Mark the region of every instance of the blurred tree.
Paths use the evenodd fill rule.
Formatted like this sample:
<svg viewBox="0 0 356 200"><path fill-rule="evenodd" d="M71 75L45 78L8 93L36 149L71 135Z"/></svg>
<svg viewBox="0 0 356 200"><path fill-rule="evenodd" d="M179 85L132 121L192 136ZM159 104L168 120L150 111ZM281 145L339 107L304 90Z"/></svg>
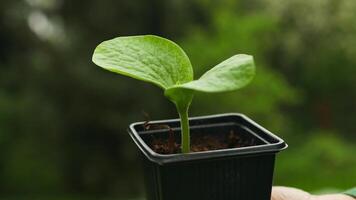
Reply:
<svg viewBox="0 0 356 200"><path fill-rule="evenodd" d="M325 1L314 0L306 2L302 2L294 0L286 2L265 0L267 10L277 21L280 27L276 35L279 39L275 41L275 46L271 52L271 60L274 65L279 67L289 78L292 84L297 85L302 88L306 95L306 104L296 110L298 113L295 119L306 118L309 120L303 120L304 127L308 129L315 127L334 129L350 138L355 139L356 126L354 126L356 103L356 91L355 87L356 83L355 75L356 71L356 59L354 55L356 52L356 26L355 22L356 16L356 2L344 0L338 1L333 1L329 0Z"/></svg>

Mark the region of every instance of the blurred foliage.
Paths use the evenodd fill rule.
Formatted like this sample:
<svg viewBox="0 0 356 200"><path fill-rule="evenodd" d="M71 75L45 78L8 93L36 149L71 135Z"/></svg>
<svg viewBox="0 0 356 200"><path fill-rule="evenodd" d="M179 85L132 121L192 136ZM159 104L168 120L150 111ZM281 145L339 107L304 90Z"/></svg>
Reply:
<svg viewBox="0 0 356 200"><path fill-rule="evenodd" d="M161 95L162 91L156 87L103 71L91 63L91 55L94 48L99 42L120 35L157 34L178 42L187 52L193 64L196 77L222 60L238 53L254 54L257 67L257 77L251 85L239 91L211 96L197 94L193 102L191 115L198 115L227 112L241 112L247 114L265 127L286 139L289 149L281 153L277 159L275 184L294 186L313 191L329 188L341 190L356 185L356 163L355 157L356 81L356 22L356 2L344 0L336 1L326 0L292 1L270 0L256 1L210 0L172 1L156 0L149 1L133 0L90 0L85 2L64 0L24 0L20 1L2 0L0 9L0 198L51 199L125 198L142 196L142 179L138 155L126 132L127 125L132 122L144 120L143 109L153 119L176 118L174 106Z"/></svg>
<svg viewBox="0 0 356 200"><path fill-rule="evenodd" d="M279 67L290 79L291 83L297 85L302 88L305 93L307 109L312 110L307 128L311 128L317 124L325 128L335 128L351 137L355 134L355 127L353 123L355 119L352 113L355 111L356 89L355 69L356 61L356 42L355 38L356 30L356 23L355 25L356 14L354 11L356 7L356 2L344 0L338 1L322 1L316 0L305 2L294 0L288 2L276 1L266 1L267 10L280 24L278 33L276 36L281 39L276 41L274 51L272 51L272 58ZM305 110L301 110L300 117L305 114Z"/></svg>
<svg viewBox="0 0 356 200"><path fill-rule="evenodd" d="M356 179L355 166L356 160L356 156L353 156L356 151L355 145L340 138L333 131L316 130L307 134L309 134L308 140L303 142L304 143L291 142L289 152L285 154L281 154L278 161L276 178L275 182L297 187L309 189L326 188L334 190L351 187ZM292 173L293 178L289 178ZM342 173L338 171L342 169Z"/></svg>
<svg viewBox="0 0 356 200"><path fill-rule="evenodd" d="M224 10L224 12L216 12L213 18L214 20L210 26L204 30L199 29L195 30L186 37L184 41L183 46L191 57L192 62L198 77L205 71L215 65L223 58L239 53L253 54L255 58L257 67L256 77L253 82L246 88L236 92L220 94L208 97L206 94L198 94L193 101L192 109L194 114L202 113L233 112L241 112L253 116L258 121L262 121L268 124L270 129L275 130L279 130L284 128L287 122L280 111L281 106L286 105L293 105L298 102L300 98L296 89L290 86L281 74L266 66L267 62L264 56L268 41L273 34L276 25L271 20L267 20L265 16L261 15L243 16L236 16L234 13ZM221 106L215 106L218 101ZM265 89L268 84L268 90ZM207 29L212 31L205 31Z"/></svg>

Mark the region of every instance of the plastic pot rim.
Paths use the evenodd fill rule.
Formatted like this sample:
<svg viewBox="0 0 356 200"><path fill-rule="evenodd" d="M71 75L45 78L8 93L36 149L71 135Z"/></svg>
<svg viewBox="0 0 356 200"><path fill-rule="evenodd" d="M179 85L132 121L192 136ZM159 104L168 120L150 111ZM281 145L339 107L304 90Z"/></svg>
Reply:
<svg viewBox="0 0 356 200"><path fill-rule="evenodd" d="M246 155L251 156L260 154L271 153L276 153L287 148L289 146L282 139L261 126L252 120L244 114L236 113L226 113L222 114L218 114L201 116L191 117L190 116L189 121L209 119L223 117L238 117L263 132L267 135L275 140L276 142L253 146L215 150L212 150L200 152L192 152L184 154L183 153L173 154L160 154L153 151L144 141L141 137L138 131L134 128L139 125L142 125L146 122L138 122L132 123L129 127L128 131L131 137L140 150L145 156L149 160L160 165L170 164L172 163L191 162L197 160L216 159L224 157L233 156L244 156ZM174 122L179 122L181 119L168 119L164 120L160 120L150 121L150 124L158 124ZM209 124L205 124L201 126L208 125Z"/></svg>

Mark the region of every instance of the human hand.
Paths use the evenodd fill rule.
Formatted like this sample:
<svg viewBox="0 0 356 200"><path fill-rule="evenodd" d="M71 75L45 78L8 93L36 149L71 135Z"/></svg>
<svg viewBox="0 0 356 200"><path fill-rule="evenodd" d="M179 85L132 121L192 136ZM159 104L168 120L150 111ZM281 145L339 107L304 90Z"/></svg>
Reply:
<svg viewBox="0 0 356 200"><path fill-rule="evenodd" d="M278 187L273 187L272 190L271 200L355 200L354 198L347 195L341 194L319 195L321 196L312 195L302 190L294 188L277 186Z"/></svg>

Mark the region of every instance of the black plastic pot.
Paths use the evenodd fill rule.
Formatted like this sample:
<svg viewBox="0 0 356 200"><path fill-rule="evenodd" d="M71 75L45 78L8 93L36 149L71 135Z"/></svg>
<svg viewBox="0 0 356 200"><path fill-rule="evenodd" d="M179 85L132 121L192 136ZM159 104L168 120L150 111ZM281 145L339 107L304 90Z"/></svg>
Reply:
<svg viewBox="0 0 356 200"><path fill-rule="evenodd" d="M131 123L129 131L132 138L143 154L146 194L147 200L270 200L275 158L275 154L283 149L287 148L287 144L281 139L259 125L247 117L241 114L221 114L207 116L190 118L191 135L198 134L217 134L228 133L231 131L236 131L243 137L249 138L255 141L255 145L246 147L200 152L185 154L176 154L164 155L155 153L148 145L153 137L168 137L168 130L145 130L143 126L144 122ZM154 121L149 124L169 125L173 130L177 140L180 142L180 126L179 119Z"/></svg>

